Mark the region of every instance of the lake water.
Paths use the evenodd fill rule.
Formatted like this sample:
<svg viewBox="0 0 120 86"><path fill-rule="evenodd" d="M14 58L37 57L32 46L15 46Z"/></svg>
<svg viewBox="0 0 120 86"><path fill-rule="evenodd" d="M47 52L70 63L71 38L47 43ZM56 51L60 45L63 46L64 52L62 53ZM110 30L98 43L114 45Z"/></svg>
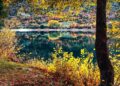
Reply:
<svg viewBox="0 0 120 86"><path fill-rule="evenodd" d="M20 52L20 54L26 55L25 56L26 58L30 57L31 58L42 58L42 57L46 59L50 57L51 57L51 55L54 51L53 47L54 48L58 48L62 47L63 49L63 51L72 52L73 52L73 53L75 57L79 57L81 56L80 51L82 49L86 49L86 51L90 52L94 52L94 31L90 30L86 31L87 30L82 30L74 29L74 31L71 30L67 31L65 29L61 31L52 31L52 28L51 31L40 31L42 30L36 31L38 30L30 31L18 31L16 32L18 39L18 45L22 46L22 48Z"/></svg>

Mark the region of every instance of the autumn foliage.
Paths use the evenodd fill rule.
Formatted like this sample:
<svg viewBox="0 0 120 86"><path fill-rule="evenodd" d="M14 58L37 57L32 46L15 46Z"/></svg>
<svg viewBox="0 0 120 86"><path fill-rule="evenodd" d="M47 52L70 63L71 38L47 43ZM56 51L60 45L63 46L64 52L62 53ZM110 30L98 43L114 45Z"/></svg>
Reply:
<svg viewBox="0 0 120 86"><path fill-rule="evenodd" d="M15 53L17 52L16 49L15 45L16 47L16 43L17 39L16 41L16 36L15 32L13 32L9 29L5 28L1 30L0 35L0 59L8 59L15 58L16 57Z"/></svg>

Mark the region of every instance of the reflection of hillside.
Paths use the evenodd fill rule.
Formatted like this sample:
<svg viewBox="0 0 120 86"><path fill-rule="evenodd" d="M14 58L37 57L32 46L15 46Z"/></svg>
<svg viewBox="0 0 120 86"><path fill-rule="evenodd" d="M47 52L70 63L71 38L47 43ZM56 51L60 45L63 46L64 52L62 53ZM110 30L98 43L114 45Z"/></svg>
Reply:
<svg viewBox="0 0 120 86"><path fill-rule="evenodd" d="M82 48L86 48L90 51L92 51L94 47L94 42L93 38L91 38L88 36L79 36L79 35L77 32L76 35L78 35L78 37L64 37L66 36L60 37L61 38L55 40L51 40L48 38L48 34L51 34L49 33L40 33L34 32L30 33L30 32L28 33L17 33L17 34L19 38L19 45L23 46L23 48L20 53L24 53L29 54L30 57L50 57L52 52L53 52L53 48L62 47L63 47L63 50L66 51L70 52L74 52L75 57L76 56L80 56L80 51Z"/></svg>

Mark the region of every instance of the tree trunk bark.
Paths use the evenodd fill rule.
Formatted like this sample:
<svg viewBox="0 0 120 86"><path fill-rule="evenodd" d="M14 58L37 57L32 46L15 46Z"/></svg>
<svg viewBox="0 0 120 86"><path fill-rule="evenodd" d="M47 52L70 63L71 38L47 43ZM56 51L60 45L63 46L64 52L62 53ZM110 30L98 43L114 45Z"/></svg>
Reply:
<svg viewBox="0 0 120 86"><path fill-rule="evenodd" d="M107 36L106 21L106 0L97 0L97 14L96 18L97 16L96 21L96 42L95 40L96 54L97 58L98 66L100 70L100 77L101 81L100 82L100 86L112 86L114 83L114 72L113 67L110 61L109 56L107 45Z"/></svg>

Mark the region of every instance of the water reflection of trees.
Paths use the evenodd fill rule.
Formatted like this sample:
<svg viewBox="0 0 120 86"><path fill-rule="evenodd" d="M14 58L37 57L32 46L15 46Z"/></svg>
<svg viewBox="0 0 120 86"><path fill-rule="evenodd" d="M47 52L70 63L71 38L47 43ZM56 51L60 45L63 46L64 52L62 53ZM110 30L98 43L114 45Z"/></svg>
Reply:
<svg viewBox="0 0 120 86"><path fill-rule="evenodd" d="M66 38L68 37L60 37L59 39L55 40L49 40L48 36L47 34L49 33L39 33L35 32L31 33L30 32L28 33L17 33L18 35L19 41L19 45L23 46L23 49L21 49L20 53L27 53L27 56L30 52L31 54L27 57L31 56L30 57L34 56L35 57L48 57L46 58L50 57L52 52L53 52L53 48L56 48L63 47L63 51L73 52L75 57L81 56L80 55L80 50L84 48L85 48L90 52L92 52L94 47L94 39L88 36L84 36L72 37Z"/></svg>

